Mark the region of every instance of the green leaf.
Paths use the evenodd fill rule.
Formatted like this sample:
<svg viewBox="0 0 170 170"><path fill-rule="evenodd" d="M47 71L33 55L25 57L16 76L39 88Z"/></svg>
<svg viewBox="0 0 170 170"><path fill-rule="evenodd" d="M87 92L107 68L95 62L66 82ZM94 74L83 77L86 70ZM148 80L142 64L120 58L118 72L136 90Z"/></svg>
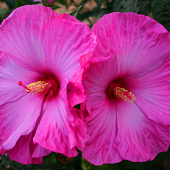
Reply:
<svg viewBox="0 0 170 170"><path fill-rule="evenodd" d="M144 165L144 170L154 170L150 161L149 161L147 162L146 162L142 165Z"/></svg>
<svg viewBox="0 0 170 170"><path fill-rule="evenodd" d="M49 8L50 6L52 10L54 10L61 7L58 6L56 5L51 4L53 5L48 5Z"/></svg>
<svg viewBox="0 0 170 170"><path fill-rule="evenodd" d="M16 8L21 7L19 6L24 6L25 4L23 0L15 0L15 4Z"/></svg>
<svg viewBox="0 0 170 170"><path fill-rule="evenodd" d="M53 152L47 156L44 157L44 159L46 159L55 163L57 163L56 159L54 154L56 153Z"/></svg>
<svg viewBox="0 0 170 170"><path fill-rule="evenodd" d="M105 165L98 166L97 169L98 170L119 170L117 166L117 164L103 164Z"/></svg>
<svg viewBox="0 0 170 170"><path fill-rule="evenodd" d="M136 9L135 13L136 11L139 15L140 14L148 15L148 14L151 10L151 2L147 0L138 0L138 2L135 11Z"/></svg>
<svg viewBox="0 0 170 170"><path fill-rule="evenodd" d="M80 6L72 12L68 15L70 15L75 17L76 18L78 11L81 9L82 5Z"/></svg>
<svg viewBox="0 0 170 170"><path fill-rule="evenodd" d="M36 2L32 2L31 5L33 5L36 4L34 5L41 3L38 1L34 1Z"/></svg>
<svg viewBox="0 0 170 170"><path fill-rule="evenodd" d="M151 164L156 164L164 160L170 159L170 149L166 152L159 153L153 161L151 161Z"/></svg>
<svg viewBox="0 0 170 170"><path fill-rule="evenodd" d="M102 1L104 4L104 6L107 6L107 1L106 0L102 0Z"/></svg>
<svg viewBox="0 0 170 170"><path fill-rule="evenodd" d="M5 9L1 9L0 7L0 24L3 20L3 18L4 20L7 13Z"/></svg>
<svg viewBox="0 0 170 170"><path fill-rule="evenodd" d="M98 170L97 166L91 164L91 170Z"/></svg>
<svg viewBox="0 0 170 170"><path fill-rule="evenodd" d="M144 170L143 167L143 162L134 162L126 161L127 168L128 167L131 169L140 170Z"/></svg>
<svg viewBox="0 0 170 170"><path fill-rule="evenodd" d="M126 1L127 0L120 0L122 1L118 0L114 0L113 3L113 9L112 7L113 12L115 12L120 11L120 10Z"/></svg>
<svg viewBox="0 0 170 170"><path fill-rule="evenodd" d="M96 3L99 9L101 9L101 0L95 0Z"/></svg>
<svg viewBox="0 0 170 170"><path fill-rule="evenodd" d="M84 170L91 170L91 165L87 160L82 157L81 158L82 162L81 163L81 168Z"/></svg>
<svg viewBox="0 0 170 170"><path fill-rule="evenodd" d="M152 14L155 20L162 24L169 32L170 30L170 1L168 0L153 0L152 3Z"/></svg>
<svg viewBox="0 0 170 170"><path fill-rule="evenodd" d="M63 5L67 6L67 0L58 0L56 1Z"/></svg>
<svg viewBox="0 0 170 170"><path fill-rule="evenodd" d="M67 170L75 170L72 166Z"/></svg>
<svg viewBox="0 0 170 170"><path fill-rule="evenodd" d="M10 9L14 9L15 7L16 2L13 0L5 0L6 3Z"/></svg>
<svg viewBox="0 0 170 170"><path fill-rule="evenodd" d="M143 162L132 162L124 160L125 161L123 161L118 164L119 170L132 170L130 169L137 170L145 170L144 167L143 163L144 164Z"/></svg>
<svg viewBox="0 0 170 170"><path fill-rule="evenodd" d="M122 2L123 3L119 2L119 6L115 9L117 10L122 6L123 6L122 8L122 12L135 12L139 14L141 14L148 15L148 14L151 10L151 2L147 0L126 0L122 1Z"/></svg>
<svg viewBox="0 0 170 170"><path fill-rule="evenodd" d="M47 0L42 0L43 5L46 6L47 6Z"/></svg>
<svg viewBox="0 0 170 170"><path fill-rule="evenodd" d="M135 12L135 0L126 0L126 1L123 7L122 12Z"/></svg>

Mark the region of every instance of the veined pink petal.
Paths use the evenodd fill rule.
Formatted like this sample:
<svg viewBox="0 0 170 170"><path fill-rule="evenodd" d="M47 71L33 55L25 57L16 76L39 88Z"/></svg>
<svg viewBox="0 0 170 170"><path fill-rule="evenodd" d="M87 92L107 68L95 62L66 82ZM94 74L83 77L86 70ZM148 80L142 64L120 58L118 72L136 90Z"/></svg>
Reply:
<svg viewBox="0 0 170 170"><path fill-rule="evenodd" d="M85 98L83 87L81 83L83 68L88 61L89 57L95 46L95 36L91 32L88 26L75 20L72 22L72 17L66 14L61 17L65 19L57 18L47 26L45 33L44 42L44 46L46 58L46 64L49 70L50 70L59 78L60 82L66 79L68 80L68 99L71 107L72 107L79 103L84 102ZM57 25L59 29L53 29ZM51 46L51 43L56 44L55 46ZM80 60L84 60L80 64ZM73 43L74 41L74 45L72 45ZM53 34L53 36L50 35Z"/></svg>
<svg viewBox="0 0 170 170"><path fill-rule="evenodd" d="M118 66L117 68L119 75L126 74L126 73L131 74L144 74L160 66L163 62L170 54L170 35L168 31L161 25L154 20L149 17L143 15L139 15L134 13L120 13L112 13L104 16L96 23L92 29L97 36L97 45L94 54L93 58L107 57L112 56L116 54L116 57L118 61Z"/></svg>
<svg viewBox="0 0 170 170"><path fill-rule="evenodd" d="M83 69L80 69L79 73L78 71L77 73L71 81L71 83L70 81L67 85L67 96L69 103L71 107L72 108L76 105L84 102L86 98L86 95L84 93L84 88L82 84L82 79Z"/></svg>
<svg viewBox="0 0 170 170"><path fill-rule="evenodd" d="M24 88L18 85L18 81L22 80L25 84L36 81L35 78L40 75L38 73L29 71L17 65L11 60L7 54L1 52L0 63L0 112L0 146L1 154L5 154L6 151L4 149L8 150L8 155L11 159L19 162L25 164L33 164L37 163L42 164L42 157L48 155L51 151L47 150L36 144L31 141L32 133L30 133L35 127L37 120L40 115L43 99L39 98L36 94L32 95L31 94L27 94ZM32 158L33 156L38 158Z"/></svg>
<svg viewBox="0 0 170 170"><path fill-rule="evenodd" d="M95 100L87 100L92 103L93 103L93 107L91 104L90 113L91 115L89 119L86 121L88 129L88 135L90 135L91 136L89 140L85 143L85 147L82 150L82 156L86 159L91 163L95 165L100 165L104 163L117 163L121 161L123 159L117 149L117 146L115 142L117 134L117 114L116 107L113 102L111 105L104 97L97 97L93 99Z"/></svg>
<svg viewBox="0 0 170 170"><path fill-rule="evenodd" d="M81 109L82 107L84 108L81 116L82 118L83 119L89 118L88 117L90 113L91 115L91 106L92 108L96 100L96 98L106 98L106 91L107 87L111 81L115 78L116 78L117 70L116 72L117 65L116 58L115 61L113 57L111 57L105 61L97 63L91 63L89 67L85 73L85 78L83 81L83 85L85 90L85 94L87 94L87 97L86 104L82 104ZM113 72L113 69L115 69L115 72Z"/></svg>
<svg viewBox="0 0 170 170"><path fill-rule="evenodd" d="M84 81L83 79L83 85L85 88L85 94L88 94L89 97L93 96L97 97L97 95L104 95L105 98L106 96L106 89L109 84L112 80L117 78L117 73L118 75L117 68L117 60L118 59L111 57L105 61L97 63L92 63L87 71L86 70L85 76L86 76Z"/></svg>
<svg viewBox="0 0 170 170"><path fill-rule="evenodd" d="M43 101L42 98L36 97L30 94L31 95L27 95L23 96L18 100L14 101L11 103L6 103L0 106L0 130L1 128L0 134L1 132L0 139L0 145L1 143L3 149L8 150L12 148L13 148L20 136L25 135L27 135L33 130L37 120L40 114Z"/></svg>
<svg viewBox="0 0 170 170"><path fill-rule="evenodd" d="M57 98L51 101L46 101L43 106L43 115L38 127L35 135L33 139L33 141L37 143L43 147L48 149L49 150L59 153L61 153L69 157L73 157L77 155L77 152L74 146L81 147L87 138L86 133L86 126L82 120L78 117L78 115L77 111L72 110L71 112L69 109L68 101L59 94Z"/></svg>
<svg viewBox="0 0 170 170"><path fill-rule="evenodd" d="M39 73L26 70L24 68L17 65L8 57L10 56L2 52L0 52L0 95L0 105L5 105L3 104L19 100L22 97L26 95L26 93L25 89L18 85L19 80L20 81L24 82L24 84L29 84L36 81L36 77L40 76L40 74Z"/></svg>
<svg viewBox="0 0 170 170"><path fill-rule="evenodd" d="M169 71L170 65L170 59L168 58L160 67L146 74L141 77L131 78L129 79L130 85L133 89L135 96L136 97L135 102L141 110L144 114L145 113L148 118L157 122L163 125L168 126L170 125L170 114L169 109L170 99L170 69Z"/></svg>
<svg viewBox="0 0 170 170"><path fill-rule="evenodd" d="M83 111L84 117L86 121L88 129L88 134L92 137L85 143L85 147L82 149L83 157L93 164L98 165L105 163L116 163L121 161L122 159L116 148L116 146L114 142L116 137L116 111L116 107L114 103L110 104L109 103L106 97L106 89L110 81L114 78L116 78L116 63L112 57L106 61L98 63L91 64L89 68L86 72L86 78L82 81L85 89L85 94L87 94L87 99L85 107L90 115L88 118L85 108ZM115 72L111 71L115 68Z"/></svg>
<svg viewBox="0 0 170 170"><path fill-rule="evenodd" d="M169 135L170 133L170 127L167 127L148 119L145 115L135 103L131 103L123 102L121 104L117 104L117 131L116 142L117 148L121 156L125 159L135 162L144 162L149 160L153 160L159 152L163 152L168 150L170 141Z"/></svg>
<svg viewBox="0 0 170 170"><path fill-rule="evenodd" d="M43 148L39 145L38 144L34 144L32 139L33 137L33 133L29 133L31 134L25 136L21 136L14 147L8 151L8 156L13 160L19 162L23 164L42 164L43 158L43 156L49 155L51 151L48 150Z"/></svg>
<svg viewBox="0 0 170 170"><path fill-rule="evenodd" d="M24 70L24 69L17 65L10 59L9 59L7 55L1 52L0 55L1 55L0 62L0 94L1 92L0 99L0 149L3 149L8 150L14 147L14 146L21 135L26 135L30 133L33 129L40 114L42 105L43 103L43 98L35 97L38 94L32 95L27 95L27 94L24 88L18 85L18 81L22 80L26 83L28 83L28 80L33 82L37 75L39 75L39 74Z"/></svg>
<svg viewBox="0 0 170 170"><path fill-rule="evenodd" d="M65 79L72 80L77 73L81 67L80 63L80 59L81 57L85 57L92 52L95 46L95 37L88 26L86 24L78 22L72 22L69 20L58 18L56 18L48 25L45 31L44 42L44 46L46 58L46 64L49 70L53 72L58 75L60 80ZM56 45L51 46L51 43ZM56 27L57 25L57 29L53 29ZM50 35L52 34L53 36Z"/></svg>
<svg viewBox="0 0 170 170"><path fill-rule="evenodd" d="M32 155L32 158L38 158L46 156L50 154L51 152L51 151L44 148L39 145L36 145L36 147Z"/></svg>
<svg viewBox="0 0 170 170"><path fill-rule="evenodd" d="M1 155L5 155L6 151L7 150L1 149L0 148L0 153Z"/></svg>
<svg viewBox="0 0 170 170"><path fill-rule="evenodd" d="M0 51L2 51L6 53L12 55L10 56L21 65L30 69L42 70L46 65L45 64L45 57L44 53L43 44L44 31L47 25L54 19L61 16L61 14L58 14L53 11L49 8L43 6L35 5L29 5L31 6L26 6L20 7L14 10L14 11L8 18L4 20L0 27Z"/></svg>

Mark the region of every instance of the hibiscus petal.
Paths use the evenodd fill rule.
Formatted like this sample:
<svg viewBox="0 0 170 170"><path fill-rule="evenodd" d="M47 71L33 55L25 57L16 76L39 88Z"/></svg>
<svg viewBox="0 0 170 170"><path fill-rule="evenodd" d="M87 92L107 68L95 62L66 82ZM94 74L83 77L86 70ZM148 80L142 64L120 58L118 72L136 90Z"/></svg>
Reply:
<svg viewBox="0 0 170 170"><path fill-rule="evenodd" d="M97 97L93 99L95 100L89 100L88 99L89 103L93 103L93 105L91 105L90 111L91 117L87 120L88 134L89 136L90 134L90 139L85 143L85 147L82 149L82 156L86 159L91 163L95 165L100 165L104 163L117 163L123 160L122 159L122 158L117 150L115 140L116 140L117 130L116 120L117 118L117 113L115 104L113 103L110 104L105 98L101 97Z"/></svg>
<svg viewBox="0 0 170 170"><path fill-rule="evenodd" d="M24 82L24 84L29 84L36 81L36 77L40 76L38 73L29 71L23 68L16 64L10 59L8 55L2 52L0 52L0 95L0 105L2 105L6 103L15 101L20 99L22 96L26 95L26 93L25 89L18 85L19 80L20 81Z"/></svg>
<svg viewBox="0 0 170 170"><path fill-rule="evenodd" d="M152 71L140 77L134 78L129 78L130 85L133 90L133 92L135 95L135 101L134 101L142 111L142 112L146 114L148 118L166 126L170 125L170 110L169 106L170 102L170 69L169 71L170 65L170 59L167 59L159 68Z"/></svg>
<svg viewBox="0 0 170 170"><path fill-rule="evenodd" d="M82 84L82 78L83 70L82 68L79 72L78 71L76 76L75 74L75 78L71 80L72 81L68 83L67 88L67 95L68 101L71 107L74 107L76 105L84 102L86 98L86 95L84 93L84 88Z"/></svg>
<svg viewBox="0 0 170 170"><path fill-rule="evenodd" d="M113 69L117 68L117 64L116 59L115 59L112 57L111 57L106 60L102 62L101 61L98 63L91 63L89 68L85 73L85 78L83 81L83 85L85 90L85 94L87 95L86 105L85 107L83 103L81 106L81 110L83 110L83 112L81 112L81 118L83 119L87 119L91 113L90 109L93 104L94 101L95 103L96 97L98 97L100 98L101 96L106 98L106 91L107 87L111 81L117 77L117 69L113 72Z"/></svg>
<svg viewBox="0 0 170 170"><path fill-rule="evenodd" d="M74 111L70 111L68 107L68 104L67 99L63 99L61 96L61 90L59 94L56 99L54 99L50 101L46 101L43 106L43 115L38 127L34 139L33 137L34 142L35 142L39 144L44 148L48 148L46 149L59 153L61 153L69 157L73 157L77 155L77 150L76 152L75 146L81 147L85 141L87 137L86 134L86 127L82 120L78 117L78 114Z"/></svg>
<svg viewBox="0 0 170 170"><path fill-rule="evenodd" d="M96 49L94 53L94 58L105 57L116 55L118 62L118 70L119 76L126 73L131 74L143 74L156 68L160 66L163 62L170 54L170 35L168 31L161 25L154 20L149 17L143 15L139 15L134 13L121 13L117 12L106 15L97 22L92 29L97 36L97 43Z"/></svg>
<svg viewBox="0 0 170 170"><path fill-rule="evenodd" d="M43 44L44 31L46 27L54 18L59 17L62 15L56 13L49 8L43 6L35 5L28 5L26 6L20 7L14 10L10 16L6 19L3 22L0 27L0 51L6 52L7 54L11 54L11 56L16 61L21 65L30 69L32 68L37 70L41 70L42 67L45 67L45 57L44 53Z"/></svg>
<svg viewBox="0 0 170 170"><path fill-rule="evenodd" d="M18 100L14 101L11 104L10 102L0 106L0 130L1 128L0 135L0 142L5 150L9 150L10 149L14 146L21 135L26 135L30 133L33 129L38 118L40 114L43 101L41 98L29 94L24 96Z"/></svg>
<svg viewBox="0 0 170 170"><path fill-rule="evenodd" d="M9 59L7 55L3 53L0 53L1 56L0 61L0 117L0 146L1 144L0 150L4 150L2 149L8 150L12 148L14 146L21 135L25 135L30 133L34 127L37 120L41 112L41 108L43 103L43 98L38 97L37 94L31 95L30 93L26 93L25 89L17 84L21 80L22 80L26 83L28 83L28 78L30 75L29 81L33 81L34 82L35 77L38 76L38 73L34 73L29 71L24 70L24 69L17 65L10 59Z"/></svg>
<svg viewBox="0 0 170 170"><path fill-rule="evenodd" d="M113 81L116 77L117 79L117 59L116 59L112 57L110 58L109 58L105 61L97 63L91 64L89 68L85 73L85 78L83 81L83 85L85 89L85 94L89 95L87 96L91 96L104 95L106 98L106 91L107 87L111 81Z"/></svg>
<svg viewBox="0 0 170 170"><path fill-rule="evenodd" d="M159 124L153 121L148 119L142 112L138 106L134 103L131 103L123 102L118 104L117 105L117 131L116 142L117 148L121 156L125 159L135 162L144 162L149 160L153 160L159 152L163 152L168 150L170 141L169 134L170 127L166 127Z"/></svg>
<svg viewBox="0 0 170 170"><path fill-rule="evenodd" d="M46 63L49 70L52 70L59 80L65 79L70 80L72 80L77 72L80 68L80 58L83 57L89 57L88 54L90 54L93 50L95 46L95 37L88 26L86 24L78 22L70 22L69 20L58 18L56 18L48 25L45 31L44 42L44 46L46 58ZM57 29L53 29L56 27L57 25ZM51 44L57 44L52 46Z"/></svg>
<svg viewBox="0 0 170 170"><path fill-rule="evenodd" d="M21 136L14 147L8 151L8 156L13 160L19 162L23 164L42 164L43 158L43 156L49 155L51 151L47 150L43 148L39 145L38 144L34 144L32 139L33 137L33 133L29 133L31 134L25 136ZM33 156L34 153L34 158Z"/></svg>
<svg viewBox="0 0 170 170"><path fill-rule="evenodd" d="M108 85L116 76L117 72L113 72L113 68L116 68L116 61L111 57L106 61L98 63L91 64L89 68L86 72L86 79L83 80L83 83L87 97L86 103L82 105L84 107L83 112L83 116L86 121L88 130L88 134L91 138L85 143L85 147L82 149L81 147L83 157L93 164L98 165L105 163L114 163L121 162L122 158L117 150L114 142L116 137L116 109L114 101L110 104L107 98L106 93L106 89ZM90 115L90 118L87 114L87 110Z"/></svg>

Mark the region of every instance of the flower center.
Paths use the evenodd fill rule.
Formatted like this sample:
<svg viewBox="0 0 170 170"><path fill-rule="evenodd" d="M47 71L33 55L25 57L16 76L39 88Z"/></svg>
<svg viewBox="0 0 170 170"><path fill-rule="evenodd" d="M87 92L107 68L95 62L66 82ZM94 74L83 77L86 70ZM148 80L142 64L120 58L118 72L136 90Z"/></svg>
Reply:
<svg viewBox="0 0 170 170"><path fill-rule="evenodd" d="M106 91L107 96L109 99L113 99L117 98L117 100L122 99L124 99L126 102L133 103L133 102L135 99L135 97L133 93L131 92L130 92L124 88L120 87L120 83L111 82L107 88Z"/></svg>
<svg viewBox="0 0 170 170"><path fill-rule="evenodd" d="M43 72L41 76L35 78L39 81L32 82L31 84L26 85L25 86L23 82L19 81L18 84L19 86L23 87L26 91L26 93L31 93L32 95L36 93L37 93L37 97L43 97L44 99L44 101L50 101L52 99L57 98L58 95L60 91L60 82L59 80L53 73L49 72Z"/></svg>
<svg viewBox="0 0 170 170"><path fill-rule="evenodd" d="M26 86L20 81L19 80L18 85L19 85L25 88L26 92L28 93L32 93L33 94L34 93L41 92L46 89L49 89L51 87L51 83L49 81L48 83L44 81L38 81L30 84Z"/></svg>
<svg viewBox="0 0 170 170"><path fill-rule="evenodd" d="M133 102L135 99L134 93L133 95L132 92L127 92L129 91L123 88L117 87L113 90L115 90L115 94L119 97L125 100L126 102L133 103Z"/></svg>

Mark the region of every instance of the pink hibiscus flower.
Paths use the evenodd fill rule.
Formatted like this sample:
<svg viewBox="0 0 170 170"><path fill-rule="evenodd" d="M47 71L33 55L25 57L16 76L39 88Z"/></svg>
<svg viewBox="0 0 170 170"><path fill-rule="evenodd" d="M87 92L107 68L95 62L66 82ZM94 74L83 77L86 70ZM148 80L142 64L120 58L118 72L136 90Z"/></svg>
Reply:
<svg viewBox="0 0 170 170"><path fill-rule="evenodd" d="M3 154L7 151L10 158L21 163L25 164L42 163L42 157L49 154L52 151L64 154L69 157L73 157L77 155L75 146L79 147L83 146L84 142L88 137L86 134L86 127L84 123L79 117L78 111L74 109L74 106L84 101L85 97L81 81L82 74L84 65L95 45L95 37L87 25L78 21L73 17L66 14L62 15L54 12L50 8L34 5L32 6L24 6L17 9L4 21L0 27L0 117L0 153Z"/></svg>
<svg viewBox="0 0 170 170"><path fill-rule="evenodd" d="M84 112L83 116L87 125L88 134L92 137L85 142L85 147L82 149L83 157L93 164L98 165L106 163L117 163L124 159L136 162L141 162L151 160L160 152L167 151L170 144L170 68L170 33L162 26L154 20L146 16L133 13L112 13L103 17L94 25L93 30L97 37L97 45L94 51L93 61L86 72L86 76L83 83L87 97L86 101L82 106ZM105 61L96 63L100 59L105 57Z"/></svg>

